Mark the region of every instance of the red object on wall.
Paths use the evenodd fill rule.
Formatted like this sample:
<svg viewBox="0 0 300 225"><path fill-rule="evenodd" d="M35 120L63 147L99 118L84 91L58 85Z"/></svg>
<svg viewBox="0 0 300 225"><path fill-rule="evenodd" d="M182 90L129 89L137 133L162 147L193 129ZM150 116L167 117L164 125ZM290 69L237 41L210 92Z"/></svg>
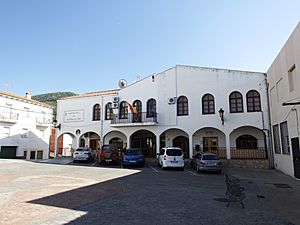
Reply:
<svg viewBox="0 0 300 225"><path fill-rule="evenodd" d="M50 152L50 156L54 156L55 145L56 129L54 128L52 128L50 140L49 147ZM58 154L62 154L63 144L63 136L61 136L58 141Z"/></svg>

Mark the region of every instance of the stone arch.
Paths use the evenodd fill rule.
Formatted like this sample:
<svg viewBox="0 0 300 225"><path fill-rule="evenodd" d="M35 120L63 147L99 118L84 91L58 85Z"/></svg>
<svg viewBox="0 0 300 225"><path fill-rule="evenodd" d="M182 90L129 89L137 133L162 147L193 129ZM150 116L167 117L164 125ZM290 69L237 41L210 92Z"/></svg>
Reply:
<svg viewBox="0 0 300 225"><path fill-rule="evenodd" d="M93 150L99 150L101 145L100 137L96 132L90 131L82 134L79 139L79 146L82 147L87 147L92 149ZM81 145L85 144L84 145L84 146Z"/></svg>
<svg viewBox="0 0 300 225"><path fill-rule="evenodd" d="M181 147L184 152L184 154L185 158L189 158L189 148L190 150L189 141L189 137L188 133L181 129L175 128L170 128L161 133L160 138L160 148L165 147ZM176 146L173 145L175 144Z"/></svg>
<svg viewBox="0 0 300 225"><path fill-rule="evenodd" d="M117 145L119 149L123 149L126 148L127 144L127 136L123 133L119 131L111 131L104 135L103 142L103 144L113 144Z"/></svg>
<svg viewBox="0 0 300 225"><path fill-rule="evenodd" d="M194 155L199 152L211 152L217 154L219 158L226 158L226 138L224 132L214 127L205 127L199 129L193 133L193 153Z"/></svg>
<svg viewBox="0 0 300 225"><path fill-rule="evenodd" d="M57 145L58 155L65 156L72 156L72 154L76 148L77 146L76 140L76 136L70 132L66 132L61 134L57 137Z"/></svg>
<svg viewBox="0 0 300 225"><path fill-rule="evenodd" d="M130 139L130 146L128 147L137 148L141 148L143 151L145 156L148 157L156 157L156 135L152 132L148 130L142 129L143 130L138 130L131 134Z"/></svg>

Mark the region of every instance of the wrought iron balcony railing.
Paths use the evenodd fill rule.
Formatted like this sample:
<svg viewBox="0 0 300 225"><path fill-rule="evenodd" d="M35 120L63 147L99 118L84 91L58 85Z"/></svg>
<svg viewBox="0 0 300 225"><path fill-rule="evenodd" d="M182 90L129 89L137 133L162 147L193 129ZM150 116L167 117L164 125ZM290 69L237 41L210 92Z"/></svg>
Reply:
<svg viewBox="0 0 300 225"><path fill-rule="evenodd" d="M230 150L231 159L242 159L246 160L257 159L267 159L267 155L266 150L265 148L243 149L235 148L236 147L231 147ZM198 152L195 152L194 150L194 154L202 152L207 152L214 153L221 159L226 159L227 157L226 148L224 147L213 147L209 148L200 148Z"/></svg>
<svg viewBox="0 0 300 225"><path fill-rule="evenodd" d="M37 117L36 120L36 125L39 126L49 126L51 122L52 121L48 118L41 117Z"/></svg>
<svg viewBox="0 0 300 225"><path fill-rule="evenodd" d="M158 122L157 117L157 113L153 113L141 112L142 113L127 114L123 116L122 117L118 115L114 115L112 121L111 119L111 124L116 125L120 124L120 125L124 124L123 125L127 124L128 125L151 125L157 125Z"/></svg>
<svg viewBox="0 0 300 225"><path fill-rule="evenodd" d="M19 115L17 113L9 112L0 112L0 120L1 122L16 123L18 121Z"/></svg>

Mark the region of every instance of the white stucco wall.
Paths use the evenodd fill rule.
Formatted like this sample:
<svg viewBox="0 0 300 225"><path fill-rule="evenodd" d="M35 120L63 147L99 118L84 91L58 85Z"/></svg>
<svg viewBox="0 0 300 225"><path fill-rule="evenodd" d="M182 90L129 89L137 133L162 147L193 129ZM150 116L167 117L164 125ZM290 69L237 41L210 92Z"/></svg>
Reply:
<svg viewBox="0 0 300 225"><path fill-rule="evenodd" d="M282 103L296 102L300 102L300 30L300 23L299 23L277 56L267 72L267 78L269 86L271 121L271 126L287 121L288 127L290 145L291 145L291 138L299 137L300 111L300 105L282 106ZM275 167L280 170L289 175L294 176L292 148L291 149L291 155L277 154L274 151L274 159ZM289 71L293 66L295 65L293 81L294 90L290 91L289 78Z"/></svg>
<svg viewBox="0 0 300 225"><path fill-rule="evenodd" d="M265 74L261 73L210 68L206 68L189 66L177 66L160 73L147 77L119 90L117 94L103 95L87 97L71 98L58 101L58 121L62 124L60 133L70 132L75 135L76 129L81 129L81 134L91 131L96 132L100 136L103 143L103 137L108 134L105 138L105 144L113 137L111 131L116 130L124 134L128 142L133 133L140 130L147 130L155 134L157 143L159 143L159 137L163 132L168 130L167 134L172 136L167 140L166 145L170 145L173 138L180 135L187 136L190 140L190 148L192 149L197 142L197 135L193 137L196 132L203 128L212 127L224 133L225 137L220 138L219 143L223 145L222 147L231 147L226 142L229 138L230 133L235 129L245 126L255 127L259 130L268 129L268 112L266 78ZM147 101L152 98L156 100L156 108L158 115L158 125L147 126L142 124L138 126L131 124L120 127L112 126L108 120L104 120L105 106L108 102L112 102L113 96L118 96L120 101L126 101L132 104L136 100L142 101L142 111L146 112ZM255 90L260 93L262 110L261 112L247 112L246 95L249 90ZM239 91L243 96L244 113L229 113L229 94L234 91ZM189 102L189 116L177 116L177 104L168 104L168 99L172 97L178 98L183 95L186 96ZM211 115L202 115L202 104L201 102L203 95L208 93L213 94L215 101L215 114ZM63 116L65 112L72 110L82 110L84 114L82 121L76 122L64 122ZM101 121L92 121L92 108L98 102L101 106ZM225 122L222 126L218 111L222 107L224 111ZM178 129L173 135L171 129Z"/></svg>
<svg viewBox="0 0 300 225"><path fill-rule="evenodd" d="M46 107L42 105L35 104L30 101L26 101L25 99L20 99L15 97L7 96L4 94L0 94L0 119L3 114L7 115L7 113L11 112L18 115L18 119L14 122L9 122L2 119L0 121L0 146L16 146L17 148L16 156L21 158L26 150L28 159L30 155L30 151L43 151L43 159L47 159L49 156L49 142L51 131L51 124L53 115L51 107ZM3 135L4 130L7 130L9 127L9 137ZM28 129L28 135L25 137L22 133L24 129ZM42 124L36 121L48 121ZM28 112L23 109L28 107Z"/></svg>

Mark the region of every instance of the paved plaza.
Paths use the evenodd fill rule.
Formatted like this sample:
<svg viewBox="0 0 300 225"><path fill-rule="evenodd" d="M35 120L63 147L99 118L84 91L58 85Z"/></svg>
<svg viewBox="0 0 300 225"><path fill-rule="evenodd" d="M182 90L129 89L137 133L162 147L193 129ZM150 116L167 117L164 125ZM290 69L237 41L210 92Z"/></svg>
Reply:
<svg viewBox="0 0 300 225"><path fill-rule="evenodd" d="M241 179L241 185L245 188L246 196L244 209L237 203L233 203L227 208L226 203L224 174L197 173L191 168L187 167L184 171L170 170L162 171L154 165L147 165L143 168L131 168L123 169L116 167L100 167L96 164L90 163L74 165L53 164L46 162L42 163L19 160L12 160L0 159L0 224L52 224L122 224L126 225L139 224L193 224L202 225L211 224L264 225L271 224L277 225L300 224L300 182L279 172L272 170L228 169L223 171Z"/></svg>

